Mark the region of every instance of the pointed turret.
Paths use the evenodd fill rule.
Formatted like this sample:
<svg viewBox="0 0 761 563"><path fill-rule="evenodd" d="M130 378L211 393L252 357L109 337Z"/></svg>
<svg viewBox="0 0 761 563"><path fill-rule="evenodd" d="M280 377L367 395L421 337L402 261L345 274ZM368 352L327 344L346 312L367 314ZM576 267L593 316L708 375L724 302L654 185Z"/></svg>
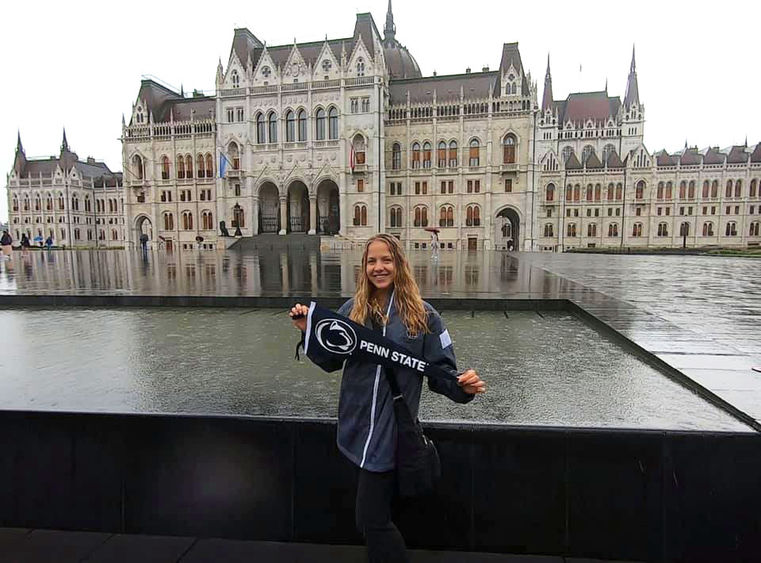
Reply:
<svg viewBox="0 0 761 563"><path fill-rule="evenodd" d="M21 141L20 134L20 129L18 132L17 139L17 143L16 152L19 153L24 153L24 149Z"/></svg>
<svg viewBox="0 0 761 563"><path fill-rule="evenodd" d="M26 164L26 158L24 149L21 140L19 130L17 140L17 145L15 155L14 164L13 168L17 176L21 177Z"/></svg>
<svg viewBox="0 0 761 563"><path fill-rule="evenodd" d="M553 105L553 101L552 82L550 68L550 56L548 53L547 67L545 79L542 106L542 111L552 110Z"/></svg>
<svg viewBox="0 0 761 563"><path fill-rule="evenodd" d="M70 150L68 144L66 135L65 126L63 129L63 133L61 149L61 153L67 152Z"/></svg>
<svg viewBox="0 0 761 563"><path fill-rule="evenodd" d="M636 73L635 52L634 46L633 46L629 77L628 78L624 102L624 106L627 108L640 105L638 89L637 77Z"/></svg>
<svg viewBox="0 0 761 563"><path fill-rule="evenodd" d="M384 31L384 41L394 41L396 29L393 17L391 0L389 0Z"/></svg>

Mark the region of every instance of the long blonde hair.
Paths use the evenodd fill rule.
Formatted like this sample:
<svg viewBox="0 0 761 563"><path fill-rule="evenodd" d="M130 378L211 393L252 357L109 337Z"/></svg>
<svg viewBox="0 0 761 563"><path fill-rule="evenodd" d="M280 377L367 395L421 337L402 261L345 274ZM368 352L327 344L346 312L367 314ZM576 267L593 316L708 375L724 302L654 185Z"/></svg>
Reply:
<svg viewBox="0 0 761 563"><path fill-rule="evenodd" d="M387 320L385 312L381 310L382 304L377 303L373 296L374 288L367 275L367 258L370 245L375 242L382 241L387 245L394 261L394 304L398 313L410 336L415 336L421 333L428 333L427 320L427 315L418 286L412 274L407 258L401 245L396 238L387 234L377 234L369 239L365 245L352 309L349 317L357 323L364 324L370 315L385 324Z"/></svg>

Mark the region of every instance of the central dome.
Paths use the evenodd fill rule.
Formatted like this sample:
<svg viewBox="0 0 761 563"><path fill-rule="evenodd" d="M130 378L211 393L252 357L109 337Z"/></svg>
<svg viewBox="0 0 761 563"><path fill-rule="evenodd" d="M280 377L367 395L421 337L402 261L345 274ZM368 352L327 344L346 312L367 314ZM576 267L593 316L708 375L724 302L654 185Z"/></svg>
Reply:
<svg viewBox="0 0 761 563"><path fill-rule="evenodd" d="M396 27L394 23L391 4L391 0L389 0L388 8L384 30L383 48L386 65L391 79L420 78L422 75L418 65L414 58L408 50L395 39Z"/></svg>

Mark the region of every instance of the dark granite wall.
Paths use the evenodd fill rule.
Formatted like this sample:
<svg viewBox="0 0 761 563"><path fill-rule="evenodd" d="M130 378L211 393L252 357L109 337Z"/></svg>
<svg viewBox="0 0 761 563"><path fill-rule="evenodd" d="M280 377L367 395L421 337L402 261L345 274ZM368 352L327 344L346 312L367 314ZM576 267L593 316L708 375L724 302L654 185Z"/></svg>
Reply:
<svg viewBox="0 0 761 563"><path fill-rule="evenodd" d="M443 476L438 497L398 503L398 522L410 546L499 552L552 554L655 561L752 561L761 555L761 437L757 434L722 434L430 424L429 433L438 444L443 465ZM0 526L10 526L308 542L361 543L354 526L355 469L336 451L334 421L278 420L240 417L82 414L0 411Z"/></svg>

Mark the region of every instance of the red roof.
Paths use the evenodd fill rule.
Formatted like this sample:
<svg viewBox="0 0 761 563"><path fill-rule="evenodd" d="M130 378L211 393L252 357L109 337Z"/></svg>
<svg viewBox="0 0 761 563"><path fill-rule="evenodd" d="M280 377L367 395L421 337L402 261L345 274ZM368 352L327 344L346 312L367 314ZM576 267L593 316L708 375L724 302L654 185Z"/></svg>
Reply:
<svg viewBox="0 0 761 563"><path fill-rule="evenodd" d="M597 122L605 122L608 118L616 115L620 102L619 98L615 97L608 97L607 92L592 92L588 93L579 93L569 95L564 105L564 111L562 117L562 123L569 121L576 123L584 123L589 120Z"/></svg>

